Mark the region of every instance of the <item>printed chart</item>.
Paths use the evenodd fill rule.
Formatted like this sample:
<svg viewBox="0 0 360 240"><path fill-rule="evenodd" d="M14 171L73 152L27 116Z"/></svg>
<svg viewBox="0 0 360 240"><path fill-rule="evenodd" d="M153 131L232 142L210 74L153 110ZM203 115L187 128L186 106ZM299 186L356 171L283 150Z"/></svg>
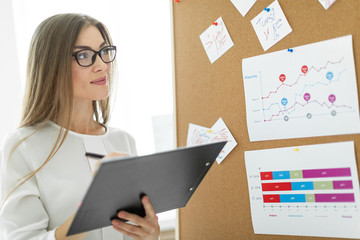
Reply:
<svg viewBox="0 0 360 240"><path fill-rule="evenodd" d="M246 103L247 121L250 141L255 141L292 138L331 135L360 133L360 126L358 104L358 98L352 46L352 35L334 39L302 46L290 49L245 59L242 64Z"/></svg>
<svg viewBox="0 0 360 240"><path fill-rule="evenodd" d="M360 238L359 221L360 223L359 187L353 142L334 143L253 151L245 151L246 168L248 180L252 219L255 233L264 234L273 234L334 237L355 238Z"/></svg>

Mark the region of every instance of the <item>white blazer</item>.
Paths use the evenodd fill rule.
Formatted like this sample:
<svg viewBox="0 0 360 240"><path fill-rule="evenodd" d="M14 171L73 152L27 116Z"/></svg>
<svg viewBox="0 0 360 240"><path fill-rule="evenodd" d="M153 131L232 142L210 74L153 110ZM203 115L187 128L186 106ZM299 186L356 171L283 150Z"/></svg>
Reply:
<svg viewBox="0 0 360 240"><path fill-rule="evenodd" d="M70 131L65 141L53 158L34 176L14 191L4 203L0 205L0 237L2 232L4 240L55 240L54 230L66 221L69 217L75 213L92 179L92 173L96 160L92 160L85 157L85 151L103 154L107 154L111 152L121 152L136 156L136 149L133 137L120 129L107 128L105 135L85 135ZM0 152L0 194L2 201L17 184L20 179L43 164L55 143L60 127L53 122L49 122L46 126L24 141L18 146L9 158L10 153L14 145L34 132L35 128L31 127L26 127L18 129L9 135L3 143ZM123 235L110 227L90 231L85 240L123 240Z"/></svg>

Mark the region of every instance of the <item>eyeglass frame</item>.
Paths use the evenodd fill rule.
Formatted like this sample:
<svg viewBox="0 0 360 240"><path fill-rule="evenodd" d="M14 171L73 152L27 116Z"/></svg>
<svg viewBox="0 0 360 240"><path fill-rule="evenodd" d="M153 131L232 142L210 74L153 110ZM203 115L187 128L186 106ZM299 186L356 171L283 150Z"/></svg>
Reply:
<svg viewBox="0 0 360 240"><path fill-rule="evenodd" d="M79 66L83 67L87 67L91 66L95 63L96 59L96 56L99 55L100 59L105 63L110 63L114 61L116 57L117 50L116 46L111 45L109 46L105 46L100 49L101 50L96 51L90 48L82 49L73 53L72 54L73 57L75 57L75 59ZM81 65L78 59L78 56L77 56L79 52L86 51L84 50L89 50L95 53L94 54L92 57L92 63L89 65L83 66L85 65ZM100 53L103 49L108 48L110 47L114 48L115 52L114 57L114 59L108 62L104 61Z"/></svg>

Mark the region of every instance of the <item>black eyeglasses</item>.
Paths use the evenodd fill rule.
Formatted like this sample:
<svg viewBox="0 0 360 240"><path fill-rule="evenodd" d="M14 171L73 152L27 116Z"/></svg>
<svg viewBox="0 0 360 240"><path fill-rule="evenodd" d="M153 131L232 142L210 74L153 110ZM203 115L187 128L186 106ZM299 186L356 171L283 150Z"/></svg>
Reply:
<svg viewBox="0 0 360 240"><path fill-rule="evenodd" d="M115 60L116 54L116 46L106 46L97 51L95 51L91 49L84 49L73 53L72 56L74 56L78 64L83 67L87 67L92 65L94 64L96 60L96 56L99 55L101 59L104 63L110 63Z"/></svg>

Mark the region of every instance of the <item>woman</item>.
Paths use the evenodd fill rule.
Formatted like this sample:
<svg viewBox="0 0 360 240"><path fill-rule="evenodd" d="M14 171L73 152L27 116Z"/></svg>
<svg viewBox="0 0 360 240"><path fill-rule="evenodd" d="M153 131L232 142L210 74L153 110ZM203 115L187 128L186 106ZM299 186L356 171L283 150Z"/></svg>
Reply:
<svg viewBox="0 0 360 240"><path fill-rule="evenodd" d="M95 160L85 158L85 152L93 152L101 154L108 154L112 152L120 152L132 155L137 154L133 138L124 131L107 127L109 116L109 97L113 83L114 61L116 54L116 49L105 26L89 16L76 14L59 14L46 19L37 27L31 42L28 61L27 81L20 127L6 138L1 148L0 169L2 178L0 182L2 203L0 213L0 225L6 239L97 239L123 239L123 235L138 239L158 239L160 229L155 212L147 196L143 197L142 201L146 214L145 218L123 211L118 212L119 218L128 220L134 224L113 220L111 227L96 230L66 238L66 234L76 211L90 183L96 167Z"/></svg>

